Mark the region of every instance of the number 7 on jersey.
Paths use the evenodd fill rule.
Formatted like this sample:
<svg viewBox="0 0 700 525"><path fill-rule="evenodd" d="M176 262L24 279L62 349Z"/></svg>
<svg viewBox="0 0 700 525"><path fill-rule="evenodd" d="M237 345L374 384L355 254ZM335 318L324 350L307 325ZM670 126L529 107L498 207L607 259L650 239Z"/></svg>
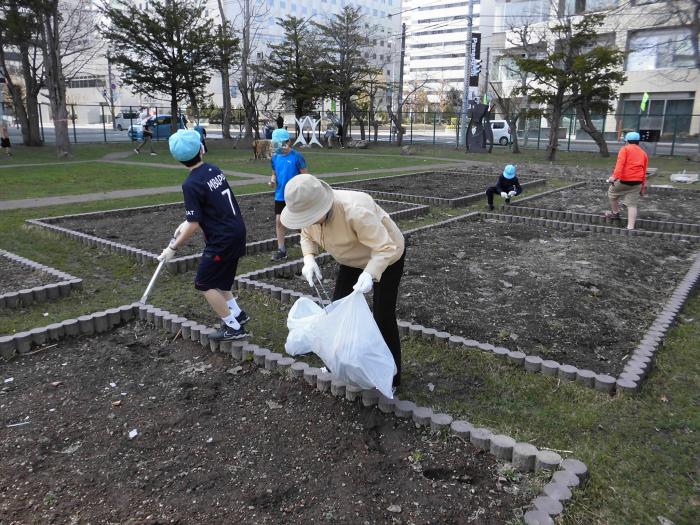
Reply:
<svg viewBox="0 0 700 525"><path fill-rule="evenodd" d="M233 212L233 213L235 217L236 213L232 200L231 195L231 190L229 189L225 189L227 190L221 191L222 195L226 195L227 196Z"/></svg>

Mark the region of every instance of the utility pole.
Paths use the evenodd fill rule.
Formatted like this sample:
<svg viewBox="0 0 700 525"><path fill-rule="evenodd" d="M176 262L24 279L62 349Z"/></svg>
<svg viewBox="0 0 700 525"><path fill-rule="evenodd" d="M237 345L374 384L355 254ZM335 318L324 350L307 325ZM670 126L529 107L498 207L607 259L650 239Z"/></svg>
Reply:
<svg viewBox="0 0 700 525"><path fill-rule="evenodd" d="M469 88L472 66L471 62L472 52L472 39L473 17L473 0L468 0L467 31L464 72L462 105L460 123L460 131L458 148L462 145L466 145L467 121L467 114L469 94Z"/></svg>
<svg viewBox="0 0 700 525"><path fill-rule="evenodd" d="M113 130L116 129L115 115L114 106L114 87L112 73L111 57L110 57L109 50L106 55L108 71L109 97L110 113L112 117L112 126Z"/></svg>
<svg viewBox="0 0 700 525"><path fill-rule="evenodd" d="M405 47L406 29L406 25L404 22L402 26L401 47L399 75L398 96L397 120L398 122L397 130L398 134L398 145L401 146L403 135L401 132L402 124L403 81L404 69Z"/></svg>
<svg viewBox="0 0 700 525"><path fill-rule="evenodd" d="M243 40L243 46L241 59L241 85L245 90L245 97L248 98L248 61L250 57L250 0L244 0ZM245 131L245 137L247 138L252 137L252 127L249 116L249 108L245 107L246 116Z"/></svg>

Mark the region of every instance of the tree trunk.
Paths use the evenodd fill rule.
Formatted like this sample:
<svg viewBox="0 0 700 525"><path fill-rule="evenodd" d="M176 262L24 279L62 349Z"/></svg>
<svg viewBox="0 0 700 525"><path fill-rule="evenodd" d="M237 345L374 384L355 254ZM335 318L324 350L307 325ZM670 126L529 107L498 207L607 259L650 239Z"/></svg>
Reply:
<svg viewBox="0 0 700 525"><path fill-rule="evenodd" d="M365 129L366 123L364 119L361 111L351 102L350 103L351 113L357 120L360 126L360 137L362 141L366 140L366 134Z"/></svg>
<svg viewBox="0 0 700 525"><path fill-rule="evenodd" d="M512 147L511 152L514 154L519 154L521 153L518 140L517 131L517 124L519 116L517 114L514 118L510 118L506 117L506 121L511 130L512 143Z"/></svg>
<svg viewBox="0 0 700 525"><path fill-rule="evenodd" d="M610 155L607 144L602 133L596 128L592 121L590 110L579 105L577 113L578 120L583 130L590 135L597 145L600 153L602 157L606 158L610 157Z"/></svg>
<svg viewBox="0 0 700 525"><path fill-rule="evenodd" d="M222 135L224 139L231 139L230 126L231 128L231 99L229 82L230 82L229 70L227 66L220 71L222 80L223 109L222 128Z"/></svg>
<svg viewBox="0 0 700 525"><path fill-rule="evenodd" d="M250 33L251 25L250 4L249 0L244 0L243 39L243 46L241 58L241 77L239 83L239 91L241 92L242 100L246 115L245 132L245 138L249 139L253 137L253 127L256 131L256 140L259 136L257 121L256 108L254 105L254 95L248 92L248 62L250 58ZM255 115L256 121L254 127L252 122Z"/></svg>
<svg viewBox="0 0 700 525"><path fill-rule="evenodd" d="M48 5L47 11L42 13L43 43L42 50L44 59L47 83L47 89L54 123L57 158L63 158L72 157L72 153L69 138L65 80L63 75L59 45L58 1L55 1Z"/></svg>
<svg viewBox="0 0 700 525"><path fill-rule="evenodd" d="M557 105L552 108L551 116L549 120L550 126L547 149L547 158L550 162L555 160L558 147L558 130L561 119L561 107Z"/></svg>

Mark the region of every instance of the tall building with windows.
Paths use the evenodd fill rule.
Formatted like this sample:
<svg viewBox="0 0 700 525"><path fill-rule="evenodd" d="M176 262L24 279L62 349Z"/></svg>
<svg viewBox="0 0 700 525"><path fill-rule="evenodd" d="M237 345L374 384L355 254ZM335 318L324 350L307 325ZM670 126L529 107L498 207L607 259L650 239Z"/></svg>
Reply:
<svg viewBox="0 0 700 525"><path fill-rule="evenodd" d="M500 40L501 48L511 51L517 47L513 42L514 30L528 24L541 27L549 20L556 19L557 11L573 16L597 12L606 14L606 19L599 29L600 41L613 45L626 52L624 68L627 79L620 87L617 99L612 101L615 114L597 116L597 124L603 128L608 139L618 139L624 131L632 129L659 130L663 139L680 138L697 135L700 127L700 73L695 64L688 21L692 15L691 2L687 2L687 18L674 15L665 2L649 0L563 0L555 7L547 0L496 0L496 40ZM519 81L509 60L495 53L492 59L492 79L506 88ZM639 105L645 92L649 94L649 102L643 111ZM565 119L561 126L577 129L576 121L569 122ZM683 7L683 2L674 3Z"/></svg>
<svg viewBox="0 0 700 525"><path fill-rule="evenodd" d="M464 0L404 0L402 8L402 20L406 25L406 39L405 82L414 86L423 84L432 102L451 88L462 91L463 87L468 19L468 2ZM492 0L473 0L472 30L474 35L473 42L478 42L479 53L473 53L475 59L482 60L486 55L486 51L492 44L494 5ZM478 93L480 88L471 86L470 90L474 96Z"/></svg>

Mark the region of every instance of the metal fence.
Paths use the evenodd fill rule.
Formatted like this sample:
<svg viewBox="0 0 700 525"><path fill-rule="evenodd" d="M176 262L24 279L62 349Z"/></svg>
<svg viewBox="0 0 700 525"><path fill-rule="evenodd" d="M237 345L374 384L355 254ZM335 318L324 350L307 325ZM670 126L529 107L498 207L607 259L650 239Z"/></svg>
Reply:
<svg viewBox="0 0 700 525"><path fill-rule="evenodd" d="M610 150L614 152L621 146L625 131L633 130L651 130L658 136L658 141L644 146L654 155L685 155L697 151L700 115L666 114L658 115L624 114L600 115L594 121L596 128L601 130ZM139 106L118 107L114 120L106 105L88 105L68 104L69 134L72 143L129 142L136 138L129 130L140 129ZM406 131L403 140L404 144L459 145L460 112L404 112L402 121ZM374 124L367 113L362 119L352 118L347 122L349 138L395 144L397 136L395 127L384 110L374 114ZM559 149L567 151L597 151L598 147L588 134L582 130L575 114L563 116L558 132ZM517 134L519 143L523 148L546 149L550 130L545 119L519 120ZM183 112L185 125L189 127L197 123L205 127L209 138L222 138L223 109L210 107L197 114ZM293 113L282 109L266 112L259 120L260 137L265 138L266 125L274 129L277 115L281 114L286 128L294 135L297 128ZM170 107L150 107L152 114L161 125L155 127L154 140L166 140L169 135ZM56 142L49 104L40 104L39 121L42 139L46 143ZM21 143L21 135L11 104L2 103L2 118L9 125L12 142ZM241 138L246 130L243 108L232 109L230 132L234 138ZM328 130L336 130L329 119L323 118L317 130L322 138ZM498 122L497 136L507 135L508 127L500 116L491 119ZM510 147L510 141L503 141L500 145L496 139L494 147ZM322 118L319 112L315 117Z"/></svg>

